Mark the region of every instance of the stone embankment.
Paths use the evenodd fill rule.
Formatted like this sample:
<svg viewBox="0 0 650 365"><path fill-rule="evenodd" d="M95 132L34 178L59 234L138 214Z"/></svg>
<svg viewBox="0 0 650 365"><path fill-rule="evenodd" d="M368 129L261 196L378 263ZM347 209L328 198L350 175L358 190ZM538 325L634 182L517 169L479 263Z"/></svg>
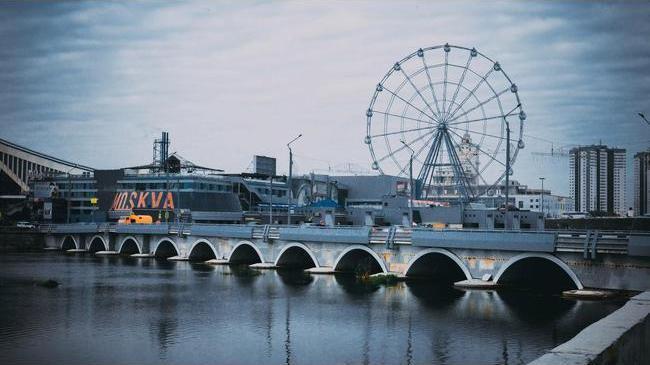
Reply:
<svg viewBox="0 0 650 365"><path fill-rule="evenodd" d="M532 362L528 365L555 365L559 364L574 365L645 364L650 364L650 291L647 291L632 298L621 308L583 330L570 340L558 346Z"/></svg>

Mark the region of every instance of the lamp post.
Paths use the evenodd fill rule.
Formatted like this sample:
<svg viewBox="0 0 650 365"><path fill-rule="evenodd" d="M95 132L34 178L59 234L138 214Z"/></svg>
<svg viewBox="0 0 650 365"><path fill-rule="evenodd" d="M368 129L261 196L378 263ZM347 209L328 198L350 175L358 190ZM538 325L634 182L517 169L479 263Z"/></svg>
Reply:
<svg viewBox="0 0 650 365"><path fill-rule="evenodd" d="M509 196L509 186L510 164L510 131L509 122L504 118L506 125L507 144L506 145L506 167L505 190L505 211L508 212Z"/></svg>
<svg viewBox="0 0 650 365"><path fill-rule="evenodd" d="M67 212L66 223L70 224L71 205L72 189L71 176L70 172L74 169L78 167L78 165L76 164L66 172L67 178L67 183L68 183L66 204L67 206Z"/></svg>
<svg viewBox="0 0 650 365"><path fill-rule="evenodd" d="M410 157L409 160L409 215L411 227L413 224L413 195L414 191L413 180L413 174L412 165L413 161L414 151L405 141L401 140L400 142L411 151Z"/></svg>
<svg viewBox="0 0 650 365"><path fill-rule="evenodd" d="M287 193L288 195L287 219L287 225L291 225L291 216L292 194L292 168L293 162L292 155L293 157L292 151L291 144L303 136L300 134L292 140L288 144L287 142L287 147L289 151L289 173L287 185L288 189Z"/></svg>
<svg viewBox="0 0 650 365"><path fill-rule="evenodd" d="M542 201L542 218L545 217L544 212L544 179L546 179L545 177L541 177L539 178L542 182Z"/></svg>
<svg viewBox="0 0 650 365"><path fill-rule="evenodd" d="M639 112L638 114L646 123L650 125L650 121L648 121L648 120L645 115L646 114L642 113Z"/></svg>

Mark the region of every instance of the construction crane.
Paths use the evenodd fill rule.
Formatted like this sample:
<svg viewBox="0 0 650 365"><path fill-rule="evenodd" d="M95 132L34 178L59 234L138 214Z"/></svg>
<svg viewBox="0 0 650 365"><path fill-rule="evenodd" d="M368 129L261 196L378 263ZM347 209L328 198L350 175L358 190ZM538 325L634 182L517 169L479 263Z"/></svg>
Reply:
<svg viewBox="0 0 650 365"><path fill-rule="evenodd" d="M538 140L544 142L549 143L551 146L550 151L542 152L531 152L531 155L536 156L558 158L566 158L569 156L569 152L571 148L577 147L577 145L561 145L558 147L554 147L556 146L556 142L543 138L530 135L525 135L526 137Z"/></svg>

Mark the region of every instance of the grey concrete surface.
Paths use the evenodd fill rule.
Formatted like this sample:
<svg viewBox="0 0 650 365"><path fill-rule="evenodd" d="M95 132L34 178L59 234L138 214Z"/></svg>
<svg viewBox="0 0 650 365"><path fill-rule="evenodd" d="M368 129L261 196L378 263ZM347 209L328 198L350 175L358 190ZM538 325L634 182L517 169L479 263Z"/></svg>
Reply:
<svg viewBox="0 0 650 365"><path fill-rule="evenodd" d="M586 328L572 339L558 346L539 358L528 364L530 365L542 365L573 364L577 365L650 364L650 292L647 291L634 297L620 309Z"/></svg>

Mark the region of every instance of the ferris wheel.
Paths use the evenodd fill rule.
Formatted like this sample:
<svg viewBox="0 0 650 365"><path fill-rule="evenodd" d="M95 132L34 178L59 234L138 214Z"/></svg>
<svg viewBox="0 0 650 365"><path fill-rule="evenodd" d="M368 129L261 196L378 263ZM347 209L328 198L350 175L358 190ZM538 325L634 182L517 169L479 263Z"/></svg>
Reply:
<svg viewBox="0 0 650 365"><path fill-rule="evenodd" d="M420 182L415 194L420 198L439 197L453 197L468 200L495 193L495 188L506 175L506 165L510 166L510 171L520 149L524 148L523 128L526 117L518 93L518 87L507 75L500 64L475 49L446 44L419 49L394 64L376 86L367 112L367 132L364 142L368 145L373 160L372 168L380 173L408 177L411 164L413 178Z"/></svg>

